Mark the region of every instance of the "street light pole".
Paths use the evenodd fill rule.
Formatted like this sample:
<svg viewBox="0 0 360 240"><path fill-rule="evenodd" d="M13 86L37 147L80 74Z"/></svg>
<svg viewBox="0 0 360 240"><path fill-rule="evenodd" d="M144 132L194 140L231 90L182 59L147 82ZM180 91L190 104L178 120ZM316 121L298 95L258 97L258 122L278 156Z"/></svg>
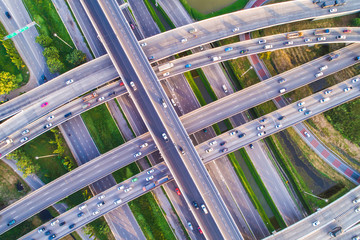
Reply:
<svg viewBox="0 0 360 240"><path fill-rule="evenodd" d="M71 48L74 48L66 42L55 33L53 35L59 39L64 43Z"/></svg>
<svg viewBox="0 0 360 240"><path fill-rule="evenodd" d="M246 73L252 69L253 69L253 66L250 66L249 69L244 72L241 76L241 77L246 74Z"/></svg>
<svg viewBox="0 0 360 240"><path fill-rule="evenodd" d="M325 200L323 201L328 202L328 199L325 199L317 196L310 193L308 193L304 191L302 192L306 194L307 194L316 198L320 199L321 200Z"/></svg>
<svg viewBox="0 0 360 240"><path fill-rule="evenodd" d="M58 155L59 154L52 154L52 155L38 156L35 157L35 159L43 158L50 157Z"/></svg>

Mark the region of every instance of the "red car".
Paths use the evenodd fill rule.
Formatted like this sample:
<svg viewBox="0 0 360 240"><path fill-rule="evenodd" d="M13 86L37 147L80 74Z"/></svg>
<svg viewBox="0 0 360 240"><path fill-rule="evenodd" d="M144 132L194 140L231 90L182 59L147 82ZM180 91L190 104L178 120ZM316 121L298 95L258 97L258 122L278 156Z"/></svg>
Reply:
<svg viewBox="0 0 360 240"><path fill-rule="evenodd" d="M347 29L343 30L343 33L351 33L351 30L350 29Z"/></svg>
<svg viewBox="0 0 360 240"><path fill-rule="evenodd" d="M198 229L198 230L200 234L203 234L203 232L199 226Z"/></svg>
<svg viewBox="0 0 360 240"><path fill-rule="evenodd" d="M47 106L48 104L48 102L44 102L41 106L42 108Z"/></svg>
<svg viewBox="0 0 360 240"><path fill-rule="evenodd" d="M120 85L120 86L124 86L124 84L121 80Z"/></svg>
<svg viewBox="0 0 360 240"><path fill-rule="evenodd" d="M180 196L181 194L180 190L178 189L180 188L176 188L175 190L178 195Z"/></svg>

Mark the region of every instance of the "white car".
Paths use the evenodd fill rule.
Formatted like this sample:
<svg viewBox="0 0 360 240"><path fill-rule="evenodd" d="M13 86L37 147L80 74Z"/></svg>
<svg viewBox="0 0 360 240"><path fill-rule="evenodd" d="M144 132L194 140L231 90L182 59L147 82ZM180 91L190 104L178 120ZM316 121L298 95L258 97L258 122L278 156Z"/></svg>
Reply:
<svg viewBox="0 0 360 240"><path fill-rule="evenodd" d="M169 140L166 134L164 133L163 132L162 136L165 141L168 142Z"/></svg>
<svg viewBox="0 0 360 240"><path fill-rule="evenodd" d="M260 130L266 127L263 125L261 125L257 127L257 130Z"/></svg>
<svg viewBox="0 0 360 240"><path fill-rule="evenodd" d="M101 101L105 99L105 97L101 97L96 100Z"/></svg>
<svg viewBox="0 0 360 240"><path fill-rule="evenodd" d="M24 135L30 132L30 130L29 129L25 129L24 132L23 130L21 134Z"/></svg>
<svg viewBox="0 0 360 240"><path fill-rule="evenodd" d="M356 79L352 79L351 82L354 83L358 82L360 79L360 78L354 78Z"/></svg>
<svg viewBox="0 0 360 240"><path fill-rule="evenodd" d="M335 39L346 39L346 36L344 35L340 35L335 37L337 38Z"/></svg>
<svg viewBox="0 0 360 240"><path fill-rule="evenodd" d="M218 142L215 140L210 142L209 143L210 147L211 146L216 144Z"/></svg>
<svg viewBox="0 0 360 240"><path fill-rule="evenodd" d="M325 71L324 70L328 69L328 66L326 65L322 66L318 69L321 71Z"/></svg>
<svg viewBox="0 0 360 240"><path fill-rule="evenodd" d="M141 156L142 153L140 152L138 152L134 154L134 158Z"/></svg>
<svg viewBox="0 0 360 240"><path fill-rule="evenodd" d="M293 41L288 41L283 44L285 45L293 45Z"/></svg>
<svg viewBox="0 0 360 240"><path fill-rule="evenodd" d="M315 226L319 225L321 223L319 222L321 221L317 220L313 222L312 225Z"/></svg>
<svg viewBox="0 0 360 240"><path fill-rule="evenodd" d="M201 204L201 207L205 214L208 214L208 211L205 205L206 204Z"/></svg>
<svg viewBox="0 0 360 240"><path fill-rule="evenodd" d="M132 188L133 187L130 187L124 190L125 193L130 191Z"/></svg>
<svg viewBox="0 0 360 240"><path fill-rule="evenodd" d="M170 72L167 72L162 75L165 77L170 75Z"/></svg>
<svg viewBox="0 0 360 240"><path fill-rule="evenodd" d="M326 41L326 37L319 37L318 36L317 41Z"/></svg>
<svg viewBox="0 0 360 240"><path fill-rule="evenodd" d="M321 103L323 103L331 99L327 97L328 98L323 98L318 101Z"/></svg>
<svg viewBox="0 0 360 240"><path fill-rule="evenodd" d="M101 212L98 210L97 210L95 211L91 214L96 215Z"/></svg>
<svg viewBox="0 0 360 240"><path fill-rule="evenodd" d="M154 169L149 169L151 170L147 171L147 174L150 174L154 172Z"/></svg>
<svg viewBox="0 0 360 240"><path fill-rule="evenodd" d="M115 206L116 205L121 203L123 201L120 199L116 200L114 202Z"/></svg>
<svg viewBox="0 0 360 240"><path fill-rule="evenodd" d="M360 240L360 236L356 236L352 237L352 239L350 240Z"/></svg>
<svg viewBox="0 0 360 240"><path fill-rule="evenodd" d="M133 89L135 92L137 89L133 81L132 82L131 80L130 85Z"/></svg>
<svg viewBox="0 0 360 240"><path fill-rule="evenodd" d="M261 136L265 134L266 134L265 130L264 132L260 132L256 135Z"/></svg>
<svg viewBox="0 0 360 240"><path fill-rule="evenodd" d="M303 107L297 110L300 112L302 112L306 110L306 107Z"/></svg>
<svg viewBox="0 0 360 240"><path fill-rule="evenodd" d="M258 43L261 44L265 44L266 42L265 38L264 40L259 40Z"/></svg>
<svg viewBox="0 0 360 240"><path fill-rule="evenodd" d="M309 133L305 131L304 134L306 137L310 137L310 134Z"/></svg>
<svg viewBox="0 0 360 240"><path fill-rule="evenodd" d="M305 38L307 39L304 39L304 42L308 43L306 42L312 42L312 39L308 38Z"/></svg>
<svg viewBox="0 0 360 240"><path fill-rule="evenodd" d="M344 88L343 91L346 92L350 91L352 88L353 87L346 87L348 88Z"/></svg>
<svg viewBox="0 0 360 240"><path fill-rule="evenodd" d="M237 129L236 131L233 131L228 134L231 136L232 136L238 133Z"/></svg>
<svg viewBox="0 0 360 240"><path fill-rule="evenodd" d="M162 98L161 97L160 101L165 109L166 107L167 109L167 105L164 99Z"/></svg>
<svg viewBox="0 0 360 240"><path fill-rule="evenodd" d="M105 194L103 194L99 196L98 199L100 200L104 198L105 198Z"/></svg>
<svg viewBox="0 0 360 240"><path fill-rule="evenodd" d="M143 47L147 46L147 43L143 42L145 43L141 43L140 46Z"/></svg>
<svg viewBox="0 0 360 240"><path fill-rule="evenodd" d="M181 43L186 43L187 42L187 38L183 38L182 40L181 38Z"/></svg>
<svg viewBox="0 0 360 240"><path fill-rule="evenodd" d="M82 210L88 206L85 204L81 205L80 205L78 209L81 211Z"/></svg>
<svg viewBox="0 0 360 240"><path fill-rule="evenodd" d="M54 115L52 115L48 117L47 120L48 121L52 120L53 118L54 120Z"/></svg>
<svg viewBox="0 0 360 240"><path fill-rule="evenodd" d="M148 146L148 143L144 142L146 143L143 143L141 146L140 144L140 148L144 148Z"/></svg>
<svg viewBox="0 0 360 240"><path fill-rule="evenodd" d="M324 92L325 95L329 94L334 90L330 89L325 91Z"/></svg>
<svg viewBox="0 0 360 240"><path fill-rule="evenodd" d="M207 153L214 151L213 150L213 148L209 148L204 151Z"/></svg>
<svg viewBox="0 0 360 240"><path fill-rule="evenodd" d="M124 185L120 185L117 189L119 190L123 190L124 189Z"/></svg>
<svg viewBox="0 0 360 240"><path fill-rule="evenodd" d="M297 106L299 106L299 107L304 105L306 103L303 101L298 103L297 102Z"/></svg>
<svg viewBox="0 0 360 240"><path fill-rule="evenodd" d="M337 12L337 9L336 8L332 8L328 11L331 13L333 13Z"/></svg>
<svg viewBox="0 0 360 240"><path fill-rule="evenodd" d="M58 221L60 220L56 219L52 221L50 225L53 226L57 224L58 223L60 222Z"/></svg>
<svg viewBox="0 0 360 240"><path fill-rule="evenodd" d="M25 137L21 139L20 142L21 143L22 143L28 140L28 139L29 138Z"/></svg>
<svg viewBox="0 0 360 240"><path fill-rule="evenodd" d="M149 181L153 179L154 177L155 176L150 176L146 178L146 181Z"/></svg>
<svg viewBox="0 0 360 240"><path fill-rule="evenodd" d="M354 199L353 199L352 203L354 203L355 204L360 202L360 198L356 198Z"/></svg>
<svg viewBox="0 0 360 240"><path fill-rule="evenodd" d="M315 74L316 79L317 78L323 76L323 72L319 72Z"/></svg>
<svg viewBox="0 0 360 240"><path fill-rule="evenodd" d="M358 207L354 209L354 212L359 212L360 211L360 207Z"/></svg>
<svg viewBox="0 0 360 240"><path fill-rule="evenodd" d="M100 201L97 205L98 208L106 204L105 203L103 200L101 203Z"/></svg>
<svg viewBox="0 0 360 240"><path fill-rule="evenodd" d="M70 79L66 81L66 85L68 85L72 83L73 83L73 79Z"/></svg>
<svg viewBox="0 0 360 240"><path fill-rule="evenodd" d="M279 124L278 124L274 127L279 128L283 125Z"/></svg>
<svg viewBox="0 0 360 240"><path fill-rule="evenodd" d="M233 28L232 31L233 32L239 31L239 27L235 27L237 28Z"/></svg>

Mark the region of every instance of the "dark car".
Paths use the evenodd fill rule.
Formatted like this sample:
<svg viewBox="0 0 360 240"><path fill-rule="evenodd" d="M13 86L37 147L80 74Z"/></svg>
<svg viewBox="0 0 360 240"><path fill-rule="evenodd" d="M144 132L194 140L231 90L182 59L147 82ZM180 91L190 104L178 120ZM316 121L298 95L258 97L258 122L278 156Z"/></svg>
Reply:
<svg viewBox="0 0 360 240"><path fill-rule="evenodd" d="M181 147L179 147L179 151L184 155L185 155L185 152L183 148Z"/></svg>
<svg viewBox="0 0 360 240"><path fill-rule="evenodd" d="M220 143L220 146L223 146L228 142L224 141Z"/></svg>
<svg viewBox="0 0 360 240"><path fill-rule="evenodd" d="M5 16L6 15L8 19L11 19L11 16L9 12L5 12Z"/></svg>
<svg viewBox="0 0 360 240"><path fill-rule="evenodd" d="M203 128L203 132L206 133L207 131L206 127L204 130Z"/></svg>
<svg viewBox="0 0 360 240"><path fill-rule="evenodd" d="M129 22L131 28L134 29L135 29L135 25L131 22Z"/></svg>
<svg viewBox="0 0 360 240"><path fill-rule="evenodd" d="M79 217L80 217L84 215L84 212L81 212L76 215Z"/></svg>
<svg viewBox="0 0 360 240"><path fill-rule="evenodd" d="M50 235L48 239L50 240L56 237L55 233L54 235L53 233L51 236Z"/></svg>
<svg viewBox="0 0 360 240"><path fill-rule="evenodd" d="M239 134L238 137L241 138L245 136L247 134L243 133L241 134Z"/></svg>
<svg viewBox="0 0 360 240"><path fill-rule="evenodd" d="M6 224L8 225L6 226L10 226L16 223L16 221L14 219L12 220ZM0 156L1 156L1 155L0 154Z"/></svg>
<svg viewBox="0 0 360 240"><path fill-rule="evenodd" d="M263 123L264 122L268 119L266 118L264 118L259 121L259 122Z"/></svg>
<svg viewBox="0 0 360 240"><path fill-rule="evenodd" d="M253 144L250 144L249 146L252 150L254 148Z"/></svg>
<svg viewBox="0 0 360 240"><path fill-rule="evenodd" d="M199 209L199 207L196 201L192 201L194 202L192 203L195 208L198 209Z"/></svg>
<svg viewBox="0 0 360 240"><path fill-rule="evenodd" d="M66 222L64 221L62 222L61 223L60 221L59 226L63 226Z"/></svg>
<svg viewBox="0 0 360 240"><path fill-rule="evenodd" d="M278 119L279 121L284 119L286 117L284 116L280 116Z"/></svg>
<svg viewBox="0 0 360 240"><path fill-rule="evenodd" d="M242 50L238 53L243 54L244 54L248 52L249 50L247 48L246 50Z"/></svg>
<svg viewBox="0 0 360 240"><path fill-rule="evenodd" d="M72 115L72 113L70 112L64 115L65 119L66 118Z"/></svg>
<svg viewBox="0 0 360 240"><path fill-rule="evenodd" d="M47 81L47 79L45 75L42 75L41 78L45 84Z"/></svg>
<svg viewBox="0 0 360 240"><path fill-rule="evenodd" d="M108 97L109 97L116 94L116 92L114 90L112 93L111 91L108 95Z"/></svg>
<svg viewBox="0 0 360 240"><path fill-rule="evenodd" d="M46 231L45 234L46 236L51 234L52 233L50 229L49 231Z"/></svg>
<svg viewBox="0 0 360 240"><path fill-rule="evenodd" d="M69 224L69 229L71 229L75 227L75 224L71 224L70 226Z"/></svg>
<svg viewBox="0 0 360 240"><path fill-rule="evenodd" d="M354 58L355 61L359 61L360 60L360 56L358 56Z"/></svg>
<svg viewBox="0 0 360 240"><path fill-rule="evenodd" d="M228 151L228 148L223 148L225 149L222 149L219 151L223 153Z"/></svg>

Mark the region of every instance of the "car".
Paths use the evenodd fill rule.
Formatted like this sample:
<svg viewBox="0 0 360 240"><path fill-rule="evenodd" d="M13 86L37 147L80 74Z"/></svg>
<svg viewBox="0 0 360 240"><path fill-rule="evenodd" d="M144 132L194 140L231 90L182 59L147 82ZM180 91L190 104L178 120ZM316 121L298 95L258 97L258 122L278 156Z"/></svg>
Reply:
<svg viewBox="0 0 360 240"><path fill-rule="evenodd" d="M132 187L130 187L124 190L125 193L130 191L131 189L132 191Z"/></svg>
<svg viewBox="0 0 360 240"><path fill-rule="evenodd" d="M238 135L238 138L241 138L247 135L244 133L242 133Z"/></svg>
<svg viewBox="0 0 360 240"><path fill-rule="evenodd" d="M150 56L149 55L148 60L153 60L154 58L154 56Z"/></svg>
<svg viewBox="0 0 360 240"><path fill-rule="evenodd" d="M236 130L231 132L230 131L229 135L232 136L238 133L238 131Z"/></svg>
<svg viewBox="0 0 360 240"><path fill-rule="evenodd" d="M71 229L75 227L75 224L71 224L70 226L69 224L69 229Z"/></svg>
<svg viewBox="0 0 360 240"><path fill-rule="evenodd" d="M203 232L199 226L198 229L198 230L200 234L203 234Z"/></svg>
<svg viewBox="0 0 360 240"><path fill-rule="evenodd" d="M218 145L223 146L228 142L224 141L222 142Z"/></svg>
<svg viewBox="0 0 360 240"><path fill-rule="evenodd" d="M299 108L298 111L301 112L305 111L306 109L306 107L301 107L303 108Z"/></svg>
<svg viewBox="0 0 360 240"><path fill-rule="evenodd" d="M170 75L170 72L167 72L162 75L165 77Z"/></svg>
<svg viewBox="0 0 360 240"><path fill-rule="evenodd" d="M160 101L164 108L167 108L167 105L164 99L162 98L161 97Z"/></svg>
<svg viewBox="0 0 360 240"><path fill-rule="evenodd" d="M267 119L268 118L263 118L258 122L264 123Z"/></svg>
<svg viewBox="0 0 360 240"><path fill-rule="evenodd" d="M9 12L5 12L6 17L9 19L11 19L11 16Z"/></svg>
<svg viewBox="0 0 360 240"><path fill-rule="evenodd" d="M303 101L298 103L297 102L297 106L299 106L299 107L304 105L306 103Z"/></svg>
<svg viewBox="0 0 360 240"><path fill-rule="evenodd" d="M259 39L258 44L265 44L266 42L265 38L264 40L260 40Z"/></svg>
<svg viewBox="0 0 360 240"><path fill-rule="evenodd" d="M51 127L53 125L50 123L48 124L47 124L42 128L46 129Z"/></svg>
<svg viewBox="0 0 360 240"><path fill-rule="evenodd" d="M306 38L305 37L304 42L309 43L307 42L312 42L312 39L308 38Z"/></svg>
<svg viewBox="0 0 360 240"><path fill-rule="evenodd" d="M147 46L147 43L145 42L143 43L141 43L140 46L143 47Z"/></svg>
<svg viewBox="0 0 360 240"><path fill-rule="evenodd" d="M175 191L180 197L181 193L178 187L177 188L176 186Z"/></svg>
<svg viewBox="0 0 360 240"><path fill-rule="evenodd" d="M323 98L318 101L321 103L323 103L331 99L327 97L328 98Z"/></svg>
<svg viewBox="0 0 360 240"><path fill-rule="evenodd" d="M228 148L224 148L219 151L219 152L223 153L228 151Z"/></svg>
<svg viewBox="0 0 360 240"><path fill-rule="evenodd" d="M240 54L244 54L250 51L247 49L245 50L240 50L239 54L240 52Z"/></svg>
<svg viewBox="0 0 360 240"><path fill-rule="evenodd" d="M354 210L354 212L359 212L360 211L360 207L356 207Z"/></svg>
<svg viewBox="0 0 360 240"><path fill-rule="evenodd" d="M304 112L304 115L308 115L312 113L311 110L306 110L308 111Z"/></svg>
<svg viewBox="0 0 360 240"><path fill-rule="evenodd" d="M7 226L10 226L16 223L16 220L12 219L14 220L9 221L7 224Z"/></svg>
<svg viewBox="0 0 360 240"><path fill-rule="evenodd" d="M132 179L131 182L135 182L139 179L136 177Z"/></svg>
<svg viewBox="0 0 360 240"><path fill-rule="evenodd" d="M20 142L21 143L22 143L28 140L28 139L29 138L25 137L21 139Z"/></svg>
<svg viewBox="0 0 360 240"><path fill-rule="evenodd" d="M82 204L84 205L80 205L78 209L81 211L82 210L87 207L87 204Z"/></svg>
<svg viewBox="0 0 360 240"><path fill-rule="evenodd" d="M137 90L136 86L132 80L130 83L130 85L133 89L135 92Z"/></svg>
<svg viewBox="0 0 360 240"><path fill-rule="evenodd" d="M321 223L319 222L321 221L317 220L313 222L312 225L315 226L319 225Z"/></svg>
<svg viewBox="0 0 360 240"><path fill-rule="evenodd" d="M324 65L319 68L320 71L324 71L324 70L328 69L328 66L326 65Z"/></svg>
<svg viewBox="0 0 360 240"><path fill-rule="evenodd" d="M350 81L353 83L355 83L359 81L360 79L360 78L355 78Z"/></svg>
<svg viewBox="0 0 360 240"><path fill-rule="evenodd" d="M279 90L279 93L284 93L286 90L286 88L283 88Z"/></svg>
<svg viewBox="0 0 360 240"><path fill-rule="evenodd" d="M360 240L360 236L354 236L350 239L353 240Z"/></svg>
<svg viewBox="0 0 360 240"><path fill-rule="evenodd" d="M352 200L352 204L353 202L355 204L360 202L360 198L356 198Z"/></svg>
<svg viewBox="0 0 360 240"><path fill-rule="evenodd" d="M41 233L45 231L47 229L44 227L45 226L41 227L38 229L38 233Z"/></svg>
<svg viewBox="0 0 360 240"><path fill-rule="evenodd" d="M49 230L45 232L45 236L47 236L51 234L52 232L53 231Z"/></svg>
<svg viewBox="0 0 360 240"><path fill-rule="evenodd" d="M124 86L124 84L121 80L119 84L120 86Z"/></svg>
<svg viewBox="0 0 360 240"><path fill-rule="evenodd" d="M344 28L343 33L351 33L353 31L349 29L345 29Z"/></svg>
<svg viewBox="0 0 360 240"><path fill-rule="evenodd" d="M45 75L43 74L41 77L41 78L45 84L47 81L47 79Z"/></svg>
<svg viewBox="0 0 360 240"><path fill-rule="evenodd" d="M167 142L169 141L169 140L166 134L164 133L162 133L162 136L166 143Z"/></svg>
<svg viewBox="0 0 360 240"><path fill-rule="evenodd" d="M23 130L21 134L24 135L28 134L30 131L29 129L24 129L26 130Z"/></svg>
<svg viewBox="0 0 360 240"><path fill-rule="evenodd" d="M316 79L317 78L323 76L323 72L319 72L315 74Z"/></svg>
<svg viewBox="0 0 360 240"><path fill-rule="evenodd" d="M134 154L134 158L141 156L142 153L140 152L138 152Z"/></svg>
<svg viewBox="0 0 360 240"><path fill-rule="evenodd" d="M155 177L153 175L148 177L147 176L146 181L149 181L153 179Z"/></svg>
<svg viewBox="0 0 360 240"><path fill-rule="evenodd" d="M278 119L279 121L285 119L285 116L282 116L278 117Z"/></svg>
<svg viewBox="0 0 360 240"><path fill-rule="evenodd" d="M193 226L192 226L191 222L187 222L188 226L189 226L190 230L193 230Z"/></svg>
<svg viewBox="0 0 360 240"><path fill-rule="evenodd" d="M185 151L184 150L180 145L179 150L183 155L185 155Z"/></svg>
<svg viewBox="0 0 360 240"><path fill-rule="evenodd" d="M199 209L199 207L196 201L193 201L192 203L195 208L195 209Z"/></svg>
<svg viewBox="0 0 360 240"><path fill-rule="evenodd" d="M144 148L148 146L148 143L146 142L144 143L139 146L140 148Z"/></svg>
<svg viewBox="0 0 360 240"><path fill-rule="evenodd" d="M223 50L226 52L228 52L233 50L233 48L232 47L228 47Z"/></svg>
<svg viewBox="0 0 360 240"><path fill-rule="evenodd" d="M360 56L358 56L353 59L356 61L360 61Z"/></svg>
<svg viewBox="0 0 360 240"><path fill-rule="evenodd" d="M337 38L335 39L346 39L346 36L344 35L340 35L335 37Z"/></svg>
<svg viewBox="0 0 360 240"><path fill-rule="evenodd" d="M76 215L79 217L82 217L84 214L84 212L80 212Z"/></svg>
<svg viewBox="0 0 360 240"><path fill-rule="evenodd" d="M346 87L348 88L344 88L343 91L346 92L350 91L352 88L353 87Z"/></svg>
<svg viewBox="0 0 360 240"><path fill-rule="evenodd" d="M112 97L111 96L116 94L116 92L114 91L109 93L108 92L108 97Z"/></svg>
<svg viewBox="0 0 360 240"><path fill-rule="evenodd" d="M208 211L205 205L206 204L201 204L201 207L205 214L208 214Z"/></svg>
<svg viewBox="0 0 360 240"><path fill-rule="evenodd" d="M340 55L341 54L330 53L328 56L327 60L330 61L337 59Z"/></svg>
<svg viewBox="0 0 360 240"><path fill-rule="evenodd" d="M202 130L204 133L207 133L207 129L206 128Z"/></svg>
<svg viewBox="0 0 360 240"><path fill-rule="evenodd" d="M147 174L150 174L154 172L154 169L151 169L147 171Z"/></svg>
<svg viewBox="0 0 360 240"><path fill-rule="evenodd" d="M103 194L99 196L98 195L98 200L104 199L106 196L107 195Z"/></svg>
<svg viewBox="0 0 360 240"><path fill-rule="evenodd" d="M98 210L94 211L92 214L92 215L96 215L101 212Z"/></svg>
<svg viewBox="0 0 360 240"><path fill-rule="evenodd" d="M73 79L70 79L66 81L66 85L68 85L74 82Z"/></svg>
<svg viewBox="0 0 360 240"><path fill-rule="evenodd" d="M106 204L105 203L104 201L100 201L102 202L98 202L97 205L98 208Z"/></svg>
<svg viewBox="0 0 360 240"><path fill-rule="evenodd" d="M104 96L99 98L98 97L97 101L102 101L106 98Z"/></svg>
<svg viewBox="0 0 360 240"><path fill-rule="evenodd" d="M280 82L280 84L286 81L284 78L280 78L278 81L279 84Z"/></svg>
<svg viewBox="0 0 360 240"><path fill-rule="evenodd" d="M253 144L249 144L249 146L252 150L254 147L254 145Z"/></svg>
<svg viewBox="0 0 360 240"><path fill-rule="evenodd" d="M233 32L239 31L239 27L236 27L232 29L232 33Z"/></svg>
<svg viewBox="0 0 360 240"><path fill-rule="evenodd" d="M50 240L56 237L55 233L54 235L53 233L51 236L50 235L48 239Z"/></svg>
<svg viewBox="0 0 360 240"><path fill-rule="evenodd" d="M284 45L293 45L293 41L286 41L288 42L284 42Z"/></svg>
<svg viewBox="0 0 360 240"><path fill-rule="evenodd" d="M187 42L187 38L182 38L181 41L181 43L186 43Z"/></svg>
<svg viewBox="0 0 360 240"><path fill-rule="evenodd" d="M265 134L266 134L265 130L264 132L260 132L256 135L261 136Z"/></svg>
<svg viewBox="0 0 360 240"><path fill-rule="evenodd" d="M117 189L118 190L123 190L124 189L124 185L120 185Z"/></svg>
<svg viewBox="0 0 360 240"><path fill-rule="evenodd" d="M318 36L317 41L326 41L326 37L319 37Z"/></svg>
<svg viewBox="0 0 360 240"><path fill-rule="evenodd" d="M304 135L307 137L310 137L310 134L308 132L304 131Z"/></svg>
<svg viewBox="0 0 360 240"><path fill-rule="evenodd" d="M70 112L64 115L65 119L66 118L72 115L72 113Z"/></svg>
<svg viewBox="0 0 360 240"><path fill-rule="evenodd" d="M207 153L214 151L213 150L213 148L209 148L204 151Z"/></svg>
<svg viewBox="0 0 360 240"><path fill-rule="evenodd" d="M325 95L329 94L334 90L330 89L327 89L329 90L325 90L324 93Z"/></svg>
<svg viewBox="0 0 360 240"><path fill-rule="evenodd" d="M267 45L266 45L262 48L266 49L270 49L273 48L273 45L269 44Z"/></svg>
<svg viewBox="0 0 360 240"><path fill-rule="evenodd" d="M276 123L275 128L280 128L282 126L279 122L279 124L277 124Z"/></svg>
<svg viewBox="0 0 360 240"><path fill-rule="evenodd" d="M130 27L133 29L135 29L135 25L131 22L129 22Z"/></svg>
<svg viewBox="0 0 360 240"><path fill-rule="evenodd" d="M45 103L41 104L42 109L43 108L47 106L48 104L48 102L43 102Z"/></svg>
<svg viewBox="0 0 360 240"><path fill-rule="evenodd" d="M209 143L210 147L211 145L215 145L217 142L218 141L214 140L210 142Z"/></svg>
<svg viewBox="0 0 360 240"><path fill-rule="evenodd" d="M49 121L53 119L54 119L54 115L50 115L52 116L47 117L47 121Z"/></svg>
<svg viewBox="0 0 360 240"><path fill-rule="evenodd" d="M59 226L62 226L66 224L66 223L67 222L63 221L59 223Z"/></svg>
<svg viewBox="0 0 360 240"><path fill-rule="evenodd" d="M118 199L114 201L115 206L116 205L121 203L123 201L120 199Z"/></svg>
<svg viewBox="0 0 360 240"><path fill-rule="evenodd" d="M261 125L257 127L257 130L261 130L261 129L265 128L265 125Z"/></svg>
<svg viewBox="0 0 360 240"><path fill-rule="evenodd" d="M185 68L189 68L193 65L190 64L187 64L186 63Z"/></svg>
<svg viewBox="0 0 360 240"><path fill-rule="evenodd" d="M60 220L56 219L54 220L49 224L52 226L56 225L56 224L60 222L58 221Z"/></svg>
<svg viewBox="0 0 360 240"><path fill-rule="evenodd" d="M328 11L331 13L333 13L337 12L337 9L336 8L332 8Z"/></svg>

